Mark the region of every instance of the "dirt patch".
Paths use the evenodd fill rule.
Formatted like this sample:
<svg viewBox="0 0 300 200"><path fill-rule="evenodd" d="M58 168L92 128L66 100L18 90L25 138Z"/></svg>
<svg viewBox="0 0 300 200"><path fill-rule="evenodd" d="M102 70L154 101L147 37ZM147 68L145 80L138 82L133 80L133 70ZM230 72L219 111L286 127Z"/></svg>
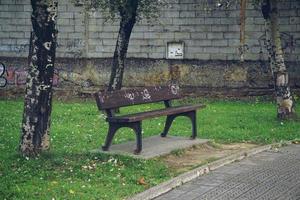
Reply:
<svg viewBox="0 0 300 200"><path fill-rule="evenodd" d="M171 154L164 156L160 158L169 168L175 175L185 172L197 167L214 161L225 157L232 154L245 150L254 148L259 145L247 143L221 144L211 143L206 144L198 145L188 149L182 150L178 150L171 152Z"/></svg>

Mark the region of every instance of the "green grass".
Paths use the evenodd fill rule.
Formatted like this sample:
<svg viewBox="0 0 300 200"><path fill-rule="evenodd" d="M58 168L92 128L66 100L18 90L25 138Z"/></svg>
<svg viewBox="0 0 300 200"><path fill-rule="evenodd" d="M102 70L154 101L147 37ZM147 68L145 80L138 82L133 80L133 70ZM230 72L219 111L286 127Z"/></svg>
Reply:
<svg viewBox="0 0 300 200"><path fill-rule="evenodd" d="M20 157L17 150L20 137L20 125L23 107L23 101L1 100L0 105L0 199L123 199L133 194L144 190L148 187L155 185L170 178L172 173L163 163L157 160L151 160L147 161L120 156L113 156L89 153L90 150L99 148L104 141L107 130L107 125L104 120L104 115L98 112L94 101L80 102L64 102L54 101L53 106L51 134L51 150L36 159L28 159ZM240 142L271 143L283 140L300 139L300 121L280 121L276 120L275 106L272 102L222 101L206 101L207 107L198 113L198 129L200 138L209 138L221 143ZM164 125L164 117L143 121L144 137L160 133ZM189 136L191 132L191 124L187 118L177 118L170 131L171 135ZM129 129L124 128L117 133L114 144L136 139L134 133ZM159 104L151 104L122 109L122 113L136 112L163 107ZM148 185L139 185L138 180L143 177ZM191 100L195 103L199 100Z"/></svg>

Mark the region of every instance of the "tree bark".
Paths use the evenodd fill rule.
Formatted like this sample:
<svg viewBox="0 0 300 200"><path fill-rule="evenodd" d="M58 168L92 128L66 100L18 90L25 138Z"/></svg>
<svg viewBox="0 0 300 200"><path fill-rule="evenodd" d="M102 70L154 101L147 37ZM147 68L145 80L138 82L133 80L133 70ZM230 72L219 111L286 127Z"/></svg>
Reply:
<svg viewBox="0 0 300 200"><path fill-rule="evenodd" d="M246 25L245 23L246 17L245 17L247 2L246 0L240 0L240 50L239 48L240 52L240 61L243 62L244 62L244 56L246 48L245 43L245 25Z"/></svg>
<svg viewBox="0 0 300 200"><path fill-rule="evenodd" d="M23 118L21 132L20 151L23 156L37 156L41 151L49 149L50 143L50 119L52 107L52 85L54 70L54 66L57 34L56 21L58 1L56 0L31 0L32 10L32 16L31 18L33 30L31 34L30 43L30 47L28 59L29 66L27 79L26 82L26 90L24 104Z"/></svg>
<svg viewBox="0 0 300 200"><path fill-rule="evenodd" d="M113 59L112 68L108 90L109 91L120 90L122 86L123 76L125 65L125 61L128 47L131 33L136 21L138 2L137 0L127 0L124 7L120 7L119 10L120 15L121 19L120 22L120 26L117 40Z"/></svg>
<svg viewBox="0 0 300 200"><path fill-rule="evenodd" d="M264 0L262 6L262 12L265 20L266 32L266 45L269 57L269 61L274 81L275 91L277 106L277 117L280 119L284 119L292 117L295 115L295 111L294 107L295 104L294 99L291 94L289 85L288 72L286 66L284 62L284 54L282 48L280 34L278 24L278 15L277 0Z"/></svg>

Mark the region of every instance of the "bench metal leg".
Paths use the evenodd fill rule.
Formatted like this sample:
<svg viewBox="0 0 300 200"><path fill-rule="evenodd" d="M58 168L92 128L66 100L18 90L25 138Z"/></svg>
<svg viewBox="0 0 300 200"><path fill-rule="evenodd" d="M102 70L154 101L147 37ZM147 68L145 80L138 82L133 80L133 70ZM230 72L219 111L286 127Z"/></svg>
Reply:
<svg viewBox="0 0 300 200"><path fill-rule="evenodd" d="M101 147L103 151L108 151L109 147L110 147L114 136L116 132L119 128L126 127L131 128L135 131L137 144L137 148L134 151L135 154L139 154L141 152L142 148L142 132L141 123L139 120L138 122L124 123L109 123L109 128L105 143L105 145Z"/></svg>
<svg viewBox="0 0 300 200"><path fill-rule="evenodd" d="M196 118L196 111L192 111L187 113L186 112L186 116L190 118L192 123L192 134L191 138L194 139L195 139L197 135L197 131Z"/></svg>
<svg viewBox="0 0 300 200"><path fill-rule="evenodd" d="M116 132L120 127L118 124L110 123L109 124L109 128L105 143L104 147L103 145L102 148L103 151L108 151L108 150L110 146L114 136Z"/></svg>
<svg viewBox="0 0 300 200"><path fill-rule="evenodd" d="M134 151L134 154L139 154L142 150L142 131L141 122L137 122L132 124L132 128L134 129L136 136L136 143L137 147Z"/></svg>
<svg viewBox="0 0 300 200"><path fill-rule="evenodd" d="M168 115L166 121L165 125L164 130L161 134L161 137L166 137L173 121L176 117L180 116L184 116L189 117L192 123L192 134L191 138L194 139L196 138L197 134L196 116L196 110L188 112L182 113L181 113L173 115Z"/></svg>
<svg viewBox="0 0 300 200"><path fill-rule="evenodd" d="M166 137L166 135L167 135L173 121L177 116L178 115L168 115L166 119L164 130L161 134L161 137Z"/></svg>

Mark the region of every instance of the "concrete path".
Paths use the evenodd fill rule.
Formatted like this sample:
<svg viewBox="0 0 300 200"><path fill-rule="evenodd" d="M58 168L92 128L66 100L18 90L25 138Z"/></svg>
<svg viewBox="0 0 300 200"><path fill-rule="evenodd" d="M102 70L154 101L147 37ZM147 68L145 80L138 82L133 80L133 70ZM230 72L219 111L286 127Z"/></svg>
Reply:
<svg viewBox="0 0 300 200"><path fill-rule="evenodd" d="M148 159L149 159L167 154L175 150L188 148L194 146L192 145L197 145L206 143L209 141L206 139L191 139L188 137L169 136L165 137L161 137L156 135L157 136L154 136L143 138L143 147L142 152L138 155L134 155L133 152L136 147L136 141L130 141L125 143L119 144L115 144L110 147L109 151L103 151L100 149L94 150L91 152L100 152L112 154L117 154L126 155L139 158Z"/></svg>
<svg viewBox="0 0 300 200"><path fill-rule="evenodd" d="M155 199L158 200L190 200L194 199L205 200L277 200L300 200L300 145L290 145L276 151L272 150L261 153L245 159L244 160L227 165L216 170L193 181L183 185Z"/></svg>

